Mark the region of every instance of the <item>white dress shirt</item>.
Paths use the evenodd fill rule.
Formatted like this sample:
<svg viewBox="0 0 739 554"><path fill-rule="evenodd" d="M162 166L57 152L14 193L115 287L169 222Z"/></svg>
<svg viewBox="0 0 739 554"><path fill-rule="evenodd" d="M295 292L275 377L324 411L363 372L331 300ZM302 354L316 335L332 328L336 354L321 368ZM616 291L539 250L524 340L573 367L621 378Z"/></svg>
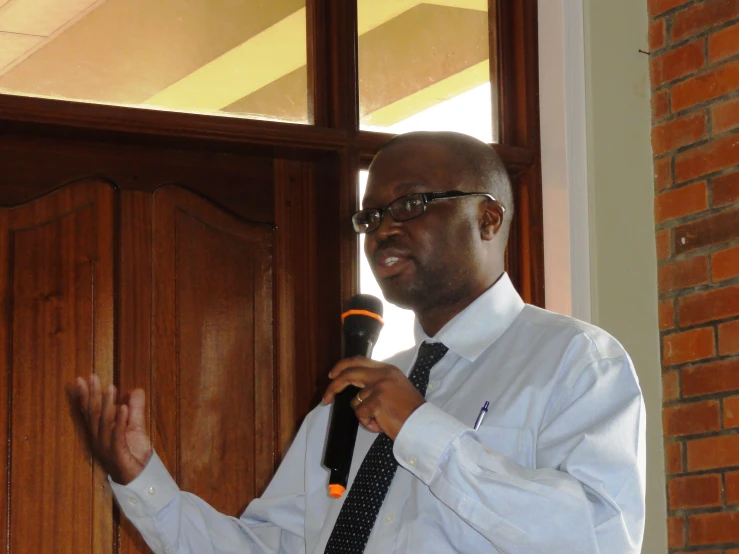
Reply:
<svg viewBox="0 0 739 554"><path fill-rule="evenodd" d="M432 368L425 403L406 421L393 445L399 466L365 549L366 554L417 553L635 554L640 552L644 526L645 472L645 409L632 362L620 344L602 329L525 304L506 275L430 339L416 323L416 347L389 358L388 362L409 373L422 340L442 341L450 351ZM253 501L239 519L222 515L193 494L181 492L155 454L141 475L126 487L112 483L119 505L157 554L297 553L322 554L345 497L333 499L327 495L328 472L321 464L330 408L318 407L307 416L285 458L262 497ZM355 448L349 485L376 435L360 428ZM478 432L471 429L485 400L491 405Z"/></svg>

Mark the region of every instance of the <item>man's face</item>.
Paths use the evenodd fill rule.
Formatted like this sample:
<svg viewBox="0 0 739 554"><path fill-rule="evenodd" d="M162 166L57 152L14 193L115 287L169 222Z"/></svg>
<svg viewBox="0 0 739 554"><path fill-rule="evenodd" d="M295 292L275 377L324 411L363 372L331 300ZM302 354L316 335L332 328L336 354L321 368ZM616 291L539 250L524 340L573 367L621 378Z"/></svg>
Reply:
<svg viewBox="0 0 739 554"><path fill-rule="evenodd" d="M396 222L387 211L379 228L367 234L365 242L365 253L374 274L387 300L399 306L421 312L426 308L454 303L474 293L479 271L481 249L478 223L479 199L470 198L430 201L424 214L410 221ZM406 194L417 192L437 192L463 189L459 160L441 145L419 141L394 146L378 155L371 167L363 203L364 208L379 208Z"/></svg>

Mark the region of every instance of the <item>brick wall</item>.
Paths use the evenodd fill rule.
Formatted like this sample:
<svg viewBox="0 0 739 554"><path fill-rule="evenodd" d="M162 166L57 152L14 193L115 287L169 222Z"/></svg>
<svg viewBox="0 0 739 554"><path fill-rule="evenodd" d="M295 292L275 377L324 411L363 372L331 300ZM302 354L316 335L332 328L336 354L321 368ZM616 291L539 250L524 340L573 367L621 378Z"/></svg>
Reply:
<svg viewBox="0 0 739 554"><path fill-rule="evenodd" d="M659 317L662 345L665 458L668 506L668 541L671 553L688 552L739 554L739 0L649 0L652 99L656 237L659 263Z"/></svg>

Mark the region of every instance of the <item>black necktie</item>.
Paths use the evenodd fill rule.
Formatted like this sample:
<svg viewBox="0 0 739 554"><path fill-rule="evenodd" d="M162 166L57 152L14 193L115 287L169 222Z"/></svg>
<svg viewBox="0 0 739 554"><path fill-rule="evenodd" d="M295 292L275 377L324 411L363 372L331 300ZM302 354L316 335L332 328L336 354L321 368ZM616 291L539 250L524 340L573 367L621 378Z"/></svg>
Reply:
<svg viewBox="0 0 739 554"><path fill-rule="evenodd" d="M325 550L325 554L362 554L396 471L398 464L393 454L393 442L384 434L380 434L374 441L360 467L338 516ZM441 343L424 343L420 347L417 359L409 376L410 381L425 398L425 395L431 369L446 353L448 348Z"/></svg>

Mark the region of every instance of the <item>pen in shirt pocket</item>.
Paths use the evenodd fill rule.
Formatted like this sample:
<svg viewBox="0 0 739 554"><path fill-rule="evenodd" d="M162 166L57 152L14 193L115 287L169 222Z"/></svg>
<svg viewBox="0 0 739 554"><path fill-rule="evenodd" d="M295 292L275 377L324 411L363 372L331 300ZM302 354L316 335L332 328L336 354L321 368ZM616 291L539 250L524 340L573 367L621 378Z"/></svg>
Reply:
<svg viewBox="0 0 739 554"><path fill-rule="evenodd" d="M480 411L474 424L474 430L478 430L484 418L484 417L488 411L489 405L489 401L485 401L485 402Z"/></svg>

